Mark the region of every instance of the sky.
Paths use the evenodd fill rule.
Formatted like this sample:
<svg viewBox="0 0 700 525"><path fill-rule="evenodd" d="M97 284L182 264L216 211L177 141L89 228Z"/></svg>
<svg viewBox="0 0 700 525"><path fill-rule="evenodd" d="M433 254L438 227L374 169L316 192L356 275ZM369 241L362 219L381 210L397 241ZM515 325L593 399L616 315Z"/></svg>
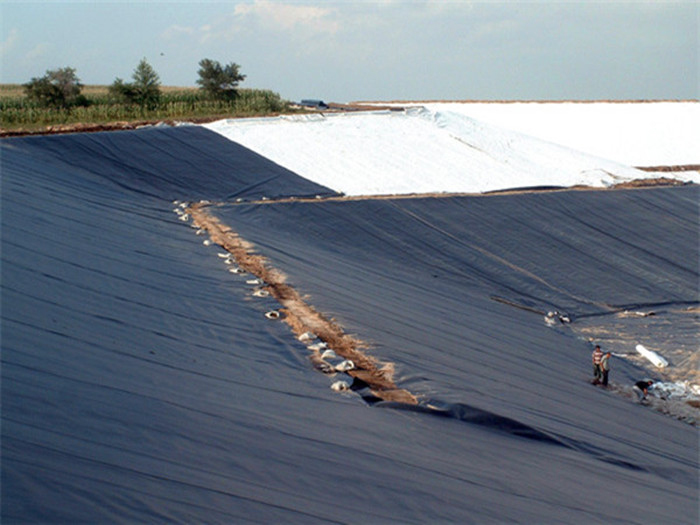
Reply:
<svg viewBox="0 0 700 525"><path fill-rule="evenodd" d="M72 66L83 84L111 84L117 77L128 80L143 57L156 69L163 86L196 86L198 63L203 58L238 64L246 79L239 87L270 89L288 100L321 99L331 103L370 100L485 100L700 99L700 78L698 62L700 2L693 1L496 1L434 0L316 1L312 0L186 1L64 1L0 0L0 83L23 83L60 67Z"/></svg>

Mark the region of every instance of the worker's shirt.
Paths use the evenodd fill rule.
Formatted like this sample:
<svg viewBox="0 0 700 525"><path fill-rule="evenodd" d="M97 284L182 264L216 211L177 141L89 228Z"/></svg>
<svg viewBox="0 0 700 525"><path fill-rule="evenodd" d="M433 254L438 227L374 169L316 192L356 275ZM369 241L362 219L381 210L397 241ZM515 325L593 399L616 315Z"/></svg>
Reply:
<svg viewBox="0 0 700 525"><path fill-rule="evenodd" d="M595 350L592 355L593 363L593 364L598 365L600 364L603 356L603 354L601 350Z"/></svg>

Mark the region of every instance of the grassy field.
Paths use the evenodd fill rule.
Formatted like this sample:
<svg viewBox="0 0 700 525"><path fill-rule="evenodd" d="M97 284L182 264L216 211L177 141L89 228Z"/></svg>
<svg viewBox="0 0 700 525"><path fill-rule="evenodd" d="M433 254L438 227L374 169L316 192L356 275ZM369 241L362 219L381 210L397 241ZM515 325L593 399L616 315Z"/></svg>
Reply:
<svg viewBox="0 0 700 525"><path fill-rule="evenodd" d="M278 94L268 90L240 89L238 97L232 101L218 101L205 98L198 88L178 87L161 87L161 99L158 107L151 109L117 102L109 95L108 86L88 85L83 87L82 93L88 100L88 105L62 109L40 107L27 100L22 85L16 84L0 84L0 131L38 131L52 126L77 124L88 125L104 125L117 122L172 120L187 120L268 115L291 111L290 103L280 98Z"/></svg>

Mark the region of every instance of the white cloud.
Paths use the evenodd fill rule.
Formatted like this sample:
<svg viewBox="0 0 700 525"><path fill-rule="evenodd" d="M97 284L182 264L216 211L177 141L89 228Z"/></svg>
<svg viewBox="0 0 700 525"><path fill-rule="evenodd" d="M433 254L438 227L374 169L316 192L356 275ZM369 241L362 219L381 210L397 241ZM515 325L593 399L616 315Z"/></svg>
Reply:
<svg viewBox="0 0 700 525"><path fill-rule="evenodd" d="M10 53L15 46L19 39L19 34L16 28L13 28L7 37L4 41L0 43L0 57Z"/></svg>
<svg viewBox="0 0 700 525"><path fill-rule="evenodd" d="M195 33L195 29L191 27L182 26L178 25L172 25L165 30L161 33L161 37L168 40L175 39L182 37L191 37Z"/></svg>
<svg viewBox="0 0 700 525"><path fill-rule="evenodd" d="M38 60L45 56L50 49L49 45L45 43L39 43L33 48L25 54L25 60L29 61L33 61Z"/></svg>
<svg viewBox="0 0 700 525"><path fill-rule="evenodd" d="M205 43L219 41L230 41L243 34L259 36L272 33L275 37L288 36L296 40L303 40L321 36L333 36L342 28L335 9L298 3L275 2L268 0L254 0L253 2L237 4L231 14L222 17L197 29L196 34L199 38L200 43Z"/></svg>
<svg viewBox="0 0 700 525"><path fill-rule="evenodd" d="M288 31L300 29L318 33L336 33L340 26L339 21L333 17L334 11L328 8L308 5L273 2L269 0L255 0L249 4L239 4L235 7L234 15L238 18L248 21L254 21L263 28L276 31Z"/></svg>

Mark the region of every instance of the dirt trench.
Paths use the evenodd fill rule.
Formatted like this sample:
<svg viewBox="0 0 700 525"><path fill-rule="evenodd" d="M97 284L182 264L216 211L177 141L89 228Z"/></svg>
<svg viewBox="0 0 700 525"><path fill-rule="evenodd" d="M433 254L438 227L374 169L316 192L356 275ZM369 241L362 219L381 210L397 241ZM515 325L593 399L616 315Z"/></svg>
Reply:
<svg viewBox="0 0 700 525"><path fill-rule="evenodd" d="M217 244L232 255L237 265L243 270L254 275L263 282L263 288L283 306L280 310L281 318L298 338L304 334L311 333L339 356L354 363L355 368L346 372L349 376L366 384L373 396L384 401L401 402L416 405L419 399L406 390L397 387L393 380L394 367L392 363L382 363L362 351L368 347L364 342L348 334L334 321L325 317L304 300L295 289L286 283L286 276L280 271L270 266L267 260L261 255L253 253L253 246L208 211L208 205L197 203L187 208L195 226L205 230L209 235L212 242ZM333 372L321 356L320 350L310 350L309 358L316 368L325 372Z"/></svg>

